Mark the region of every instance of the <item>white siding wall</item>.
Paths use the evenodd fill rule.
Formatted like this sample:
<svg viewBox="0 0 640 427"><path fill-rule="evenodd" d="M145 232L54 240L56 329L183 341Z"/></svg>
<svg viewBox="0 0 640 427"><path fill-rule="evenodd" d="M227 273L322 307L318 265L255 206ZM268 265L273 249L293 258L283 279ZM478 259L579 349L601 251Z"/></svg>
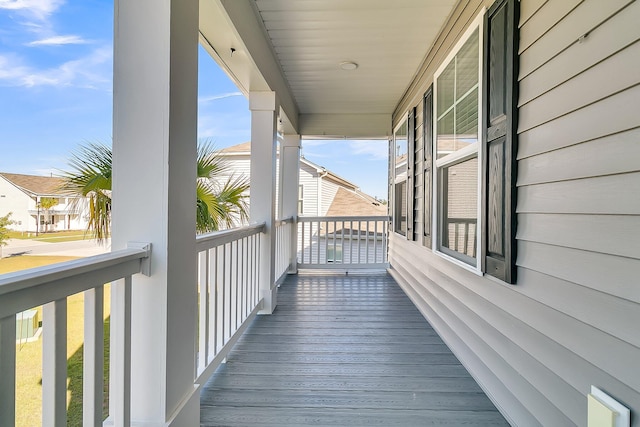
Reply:
<svg viewBox="0 0 640 427"><path fill-rule="evenodd" d="M566 426L587 424L587 393L593 383L632 409L632 426L640 427L640 293L637 280L640 269L640 157L640 3L623 0L599 1L521 0L518 180L518 282L513 286L464 270L404 237L392 234L390 241L391 270L417 305L510 421L516 425ZM491 1L474 1L457 6L456 20L449 22L396 113L397 117L418 102L433 79L433 71L483 5L490 6Z"/></svg>
<svg viewBox="0 0 640 427"><path fill-rule="evenodd" d="M35 201L8 181L0 176L0 216L4 216L10 212L12 212L11 219L21 223L12 225L11 228L18 231L26 231L30 230L35 231L36 225L35 219L29 215L28 210L35 209Z"/></svg>
<svg viewBox="0 0 640 427"><path fill-rule="evenodd" d="M300 162L300 167L299 184L303 186L303 215L308 216L319 216L320 214L318 210L318 175L316 169L303 162Z"/></svg>
<svg viewBox="0 0 640 427"><path fill-rule="evenodd" d="M321 214L318 211L318 175L315 168L310 166L304 162L300 162L300 169L299 184L304 186L304 190L303 195L304 201L303 205L304 215L311 216L317 216ZM250 178L250 156L248 155L234 155L228 157L230 164L230 169L236 177L241 174ZM276 194L278 194L279 184L279 158L277 161L276 184L277 190ZM221 176L221 182L225 182L229 175ZM276 210L279 202L279 199L277 195L276 202Z"/></svg>

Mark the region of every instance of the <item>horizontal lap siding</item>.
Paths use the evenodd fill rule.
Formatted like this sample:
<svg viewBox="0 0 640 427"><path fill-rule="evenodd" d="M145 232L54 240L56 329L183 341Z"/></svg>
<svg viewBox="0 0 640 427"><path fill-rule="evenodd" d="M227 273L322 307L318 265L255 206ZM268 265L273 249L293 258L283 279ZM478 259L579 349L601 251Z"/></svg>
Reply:
<svg viewBox="0 0 640 427"><path fill-rule="evenodd" d="M591 385L598 386L632 409L632 426L640 427L640 337L637 326L640 321L640 289L637 284L640 261L640 112L640 2L616 1L595 1L521 0L521 16L518 178L518 281L515 287L468 272L426 249L393 235L390 240L390 262L399 282L501 410L515 425L586 425L587 397ZM456 22L448 24L445 34L438 40L412 88L399 105L403 108L411 107L425 91L445 53L464 30L472 11L478 10L480 1L468 3Z"/></svg>
<svg viewBox="0 0 640 427"><path fill-rule="evenodd" d="M310 216L316 216L320 215L318 208L318 179L316 170L306 164L301 162L300 166L299 181L299 185L303 185L303 215Z"/></svg>

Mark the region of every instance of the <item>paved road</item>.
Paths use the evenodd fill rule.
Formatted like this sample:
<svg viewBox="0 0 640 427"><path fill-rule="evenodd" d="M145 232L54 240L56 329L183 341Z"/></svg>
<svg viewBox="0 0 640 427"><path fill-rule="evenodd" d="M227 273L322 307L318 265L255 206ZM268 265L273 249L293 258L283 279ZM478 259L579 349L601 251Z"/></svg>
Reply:
<svg viewBox="0 0 640 427"><path fill-rule="evenodd" d="M52 243L29 240L13 239L9 239L8 245L2 248L2 256L6 257L18 255L45 255L68 256L77 256L81 257L101 254L110 251L110 241L106 241L106 245L100 245L94 240L83 240L67 242Z"/></svg>

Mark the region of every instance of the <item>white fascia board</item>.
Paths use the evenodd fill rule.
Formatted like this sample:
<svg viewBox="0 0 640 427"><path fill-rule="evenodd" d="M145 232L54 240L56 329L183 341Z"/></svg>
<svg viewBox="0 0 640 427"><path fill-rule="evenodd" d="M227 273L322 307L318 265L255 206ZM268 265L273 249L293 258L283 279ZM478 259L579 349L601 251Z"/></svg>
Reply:
<svg viewBox="0 0 640 427"><path fill-rule="evenodd" d="M391 114L354 114L332 113L330 114L300 114L300 121L301 133L305 139L388 139L391 134Z"/></svg>

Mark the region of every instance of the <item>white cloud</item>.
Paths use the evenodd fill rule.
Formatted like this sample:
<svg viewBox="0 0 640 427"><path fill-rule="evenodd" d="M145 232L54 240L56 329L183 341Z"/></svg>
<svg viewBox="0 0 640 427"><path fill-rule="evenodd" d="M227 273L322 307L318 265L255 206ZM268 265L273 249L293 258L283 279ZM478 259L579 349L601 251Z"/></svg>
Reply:
<svg viewBox="0 0 640 427"><path fill-rule="evenodd" d="M61 6L64 2L64 0L0 0L0 9L13 10L19 11L29 15L39 20L43 20Z"/></svg>
<svg viewBox="0 0 640 427"><path fill-rule="evenodd" d="M22 76L23 76L29 72L28 68L20 64L18 60L12 55L0 55L0 81L4 80L9 82L16 81L20 80Z"/></svg>
<svg viewBox="0 0 640 427"><path fill-rule="evenodd" d="M0 55L0 82L4 81L6 85L27 87L44 86L70 86L99 89L110 83L109 73L112 54L111 48L103 47L93 51L89 56L66 62L56 67L45 69L39 69L23 64L18 58Z"/></svg>
<svg viewBox="0 0 640 427"><path fill-rule="evenodd" d="M353 153L357 155L363 155L368 156L372 159L377 160L383 160L387 159L388 155L388 143L385 141L349 141L349 144Z"/></svg>
<svg viewBox="0 0 640 427"><path fill-rule="evenodd" d="M222 99L239 96L243 96L242 92L237 91L239 92L234 92L226 93L218 95L207 96L199 97L198 102L201 103L205 103L216 100Z"/></svg>
<svg viewBox="0 0 640 427"><path fill-rule="evenodd" d="M75 44L86 44L90 42L76 35L58 35L30 42L27 46L53 46Z"/></svg>

